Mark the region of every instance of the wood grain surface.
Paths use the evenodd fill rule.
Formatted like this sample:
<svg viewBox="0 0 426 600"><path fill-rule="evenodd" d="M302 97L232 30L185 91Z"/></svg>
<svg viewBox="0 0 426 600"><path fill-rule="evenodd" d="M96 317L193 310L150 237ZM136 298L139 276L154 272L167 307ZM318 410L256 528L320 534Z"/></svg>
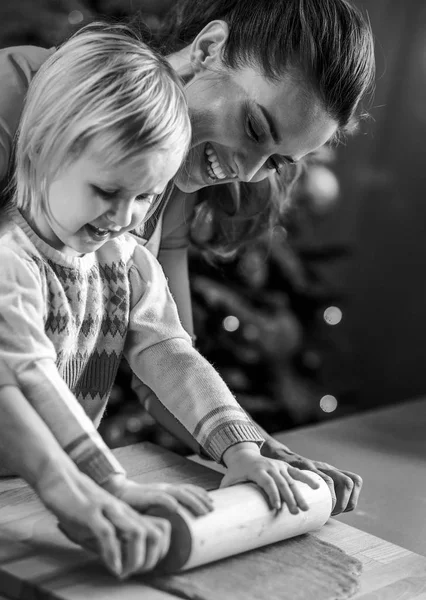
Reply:
<svg viewBox="0 0 426 600"><path fill-rule="evenodd" d="M123 584L114 580L92 556L67 541L57 530L55 521L46 511L29 488L18 479L7 479L0 482L0 593L10 599L29 600L141 600L170 600L177 597L143 584L135 580ZM320 539L335 544L352 556L362 561L364 569L360 589L355 598L384 600L405 599L415 600L426 599L426 558L333 519L317 534ZM208 489L215 489L220 479L220 474L172 453L149 444L140 444L120 449L115 453L133 479L144 481L182 481L196 483Z"/></svg>

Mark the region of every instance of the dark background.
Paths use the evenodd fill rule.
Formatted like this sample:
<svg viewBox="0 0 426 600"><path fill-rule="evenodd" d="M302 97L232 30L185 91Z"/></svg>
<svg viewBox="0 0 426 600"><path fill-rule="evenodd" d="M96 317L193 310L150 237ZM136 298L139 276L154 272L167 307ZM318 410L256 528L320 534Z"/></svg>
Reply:
<svg viewBox="0 0 426 600"><path fill-rule="evenodd" d="M424 146L426 138L426 2L419 0L355 0L368 13L376 39L377 89L370 110L371 118L364 123L359 134L333 152L322 153L305 172L295 192L295 207L275 234L272 245L262 240L233 262L212 269L195 249L191 252L191 264L195 322L199 349L216 365L241 402L268 430L277 431L406 399L426 392L425 336L426 330L426 163ZM51 46L59 43L79 27L99 17L125 18L140 10L144 19L154 28L170 0L0 0L0 47L25 44ZM121 370L101 432L111 445L120 445L141 439L153 439L177 449L175 441L155 425L130 394L126 369ZM332 326L323 316L328 307L341 309L342 321ZM331 309L331 323L337 313Z"/></svg>

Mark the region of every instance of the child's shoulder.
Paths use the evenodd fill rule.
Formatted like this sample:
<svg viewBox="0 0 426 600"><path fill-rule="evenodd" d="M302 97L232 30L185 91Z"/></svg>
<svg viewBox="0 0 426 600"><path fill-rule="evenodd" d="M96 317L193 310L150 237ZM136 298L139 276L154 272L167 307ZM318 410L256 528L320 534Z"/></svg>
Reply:
<svg viewBox="0 0 426 600"><path fill-rule="evenodd" d="M3 256L11 254L15 254L22 257L28 257L36 250L23 230L15 221L12 216L12 212L4 208L0 213L0 251Z"/></svg>
<svg viewBox="0 0 426 600"><path fill-rule="evenodd" d="M37 249L23 230L7 213L0 211L0 280L4 277L9 277L13 273L13 278L18 277L18 273L25 274L32 273L36 273L41 262L41 257Z"/></svg>

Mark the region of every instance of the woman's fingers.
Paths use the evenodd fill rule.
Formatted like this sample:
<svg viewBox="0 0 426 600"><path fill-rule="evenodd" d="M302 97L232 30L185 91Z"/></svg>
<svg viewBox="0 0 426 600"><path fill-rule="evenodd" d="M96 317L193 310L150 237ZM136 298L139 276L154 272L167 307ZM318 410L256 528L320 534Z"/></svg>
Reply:
<svg viewBox="0 0 426 600"><path fill-rule="evenodd" d="M288 475L293 479L307 484L313 489L319 489L320 485L316 477L313 476L311 472L304 471L299 469L295 467L289 466L287 470Z"/></svg>
<svg viewBox="0 0 426 600"><path fill-rule="evenodd" d="M63 534L73 542L92 552L100 557L107 568L116 575L120 576L122 572L122 551L120 542L117 536L116 530L102 514L100 513L91 515L90 524L84 526L78 523L63 521L58 523L58 527Z"/></svg>
<svg viewBox="0 0 426 600"><path fill-rule="evenodd" d="M135 573L152 570L166 554L170 546L171 526L167 520L158 517L144 516L138 514L129 507L124 505L123 507L109 506L104 509L103 513L98 512L90 517L85 524L63 522L58 525L59 529L73 542L98 555L109 570L114 574L123 579Z"/></svg>
<svg viewBox="0 0 426 600"><path fill-rule="evenodd" d="M115 529L111 523L107 519L100 515L95 517L93 525L98 547L97 551L104 563L115 575L120 576L123 570L122 549Z"/></svg>
<svg viewBox="0 0 426 600"><path fill-rule="evenodd" d="M347 512L352 510L356 507L363 483L361 477L354 473L347 471L341 471L331 467L323 466L325 467L321 467L321 474L324 479L324 473L332 479L335 492L336 501L333 507L332 515L337 515L343 512Z"/></svg>
<svg viewBox="0 0 426 600"><path fill-rule="evenodd" d="M170 544L171 527L169 522L164 519L156 517L138 515L129 509L127 511L108 514L114 524L121 544L123 566L121 577L125 578L135 573L152 570L167 552Z"/></svg>
<svg viewBox="0 0 426 600"><path fill-rule="evenodd" d="M146 540L146 560L141 572L149 571L153 569L161 560L166 555L170 545L171 527L170 523L166 520L152 517L152 527L149 531Z"/></svg>

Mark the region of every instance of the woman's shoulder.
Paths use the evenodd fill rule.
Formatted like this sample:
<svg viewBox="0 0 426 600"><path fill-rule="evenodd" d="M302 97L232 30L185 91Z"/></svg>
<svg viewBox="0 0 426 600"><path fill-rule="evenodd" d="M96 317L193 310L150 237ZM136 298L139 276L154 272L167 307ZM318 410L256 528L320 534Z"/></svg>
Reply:
<svg viewBox="0 0 426 600"><path fill-rule="evenodd" d="M16 46L0 50L0 180L5 176L7 169L12 147L12 141L18 125L25 97L30 83L36 72L55 50L55 48L46 49L34 46Z"/></svg>
<svg viewBox="0 0 426 600"><path fill-rule="evenodd" d="M0 75L7 73L14 73L24 81L28 83L41 66L55 51L55 47L47 48L30 46L16 46L0 49Z"/></svg>
<svg viewBox="0 0 426 600"><path fill-rule="evenodd" d="M161 249L173 249L187 246L190 227L192 221L195 205L197 201L197 193L193 193L189 194L181 191L175 187L168 201L164 211L162 229L162 234Z"/></svg>

